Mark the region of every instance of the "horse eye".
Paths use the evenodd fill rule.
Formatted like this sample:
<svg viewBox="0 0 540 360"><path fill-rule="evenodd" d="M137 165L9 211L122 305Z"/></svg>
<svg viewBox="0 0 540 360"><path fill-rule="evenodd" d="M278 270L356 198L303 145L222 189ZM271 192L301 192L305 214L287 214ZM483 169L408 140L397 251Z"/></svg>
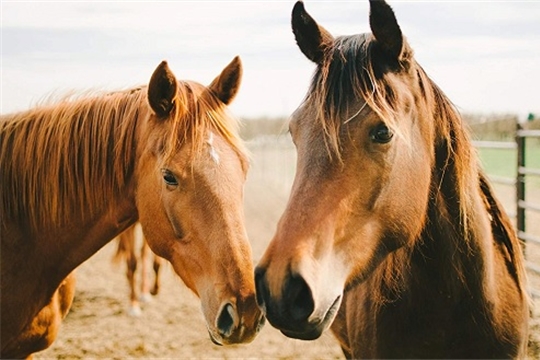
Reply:
<svg viewBox="0 0 540 360"><path fill-rule="evenodd" d="M371 131L370 136L371 140L377 143L383 144L387 143L392 139L394 134L391 129L390 129L384 124L380 124L377 126Z"/></svg>
<svg viewBox="0 0 540 360"><path fill-rule="evenodd" d="M178 182L176 178L172 173L172 172L166 169L163 169L162 171L163 179L167 185L173 186L177 186L178 184Z"/></svg>

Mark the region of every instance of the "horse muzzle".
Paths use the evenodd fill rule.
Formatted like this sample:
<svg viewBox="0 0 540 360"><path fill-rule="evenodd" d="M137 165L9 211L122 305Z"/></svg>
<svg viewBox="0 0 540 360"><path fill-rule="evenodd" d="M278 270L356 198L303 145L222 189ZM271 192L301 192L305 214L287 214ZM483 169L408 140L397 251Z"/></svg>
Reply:
<svg viewBox="0 0 540 360"><path fill-rule="evenodd" d="M256 336L265 323L265 318L263 313L259 311L255 314L254 321L246 322L240 315L237 308L234 304L228 302L223 304L216 319L214 330L208 329L211 341L217 345L228 345L244 343L250 343Z"/></svg>
<svg viewBox="0 0 540 360"><path fill-rule="evenodd" d="M300 274L290 274L284 282L280 298L273 296L270 292L266 276L266 269L257 267L255 271L255 280L257 295L257 302L260 308L262 309L271 325L279 330L285 335L289 337L305 340L312 340L317 339L321 335L323 331L329 327L335 317L341 303L341 296L338 296L328 308L321 311L315 307L315 300L309 286Z"/></svg>

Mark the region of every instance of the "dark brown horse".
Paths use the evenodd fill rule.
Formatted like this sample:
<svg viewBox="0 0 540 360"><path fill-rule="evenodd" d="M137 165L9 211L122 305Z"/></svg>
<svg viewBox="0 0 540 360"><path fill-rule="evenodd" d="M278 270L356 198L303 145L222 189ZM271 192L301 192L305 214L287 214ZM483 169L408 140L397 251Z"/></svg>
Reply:
<svg viewBox="0 0 540 360"><path fill-rule="evenodd" d="M140 304L151 301L152 297L158 294L160 287L160 270L162 266L163 259L157 255L153 254L145 238L138 230L138 226L135 224L128 228L117 237L117 250L113 258L113 262L125 261L126 267L126 275L130 292L130 305L128 310L128 314L136 317L140 316L142 312ZM150 286L150 282L149 265L151 259L154 276L153 287ZM139 277L140 291L138 291L137 279ZM136 251L139 247L140 251Z"/></svg>
<svg viewBox="0 0 540 360"><path fill-rule="evenodd" d="M392 10L383 0L371 1L370 25L372 33L334 38L306 12L302 2L296 3L292 16L292 26L299 48L317 67L307 96L290 121L290 132L298 151L297 171L288 204L274 236L256 270L257 298L270 323L288 336L301 339L316 339L329 326L339 340L346 356L354 358L518 358L524 356L527 342L528 300L521 248L511 224L478 166L476 155L456 109L415 60L411 48L403 36Z"/></svg>
<svg viewBox="0 0 540 360"><path fill-rule="evenodd" d="M73 296L73 282L66 278L74 269L128 227L139 220L152 250L169 261L178 275L200 298L210 337L217 344L249 342L255 337L263 318L256 304L251 251L244 226L243 190L248 164L242 143L236 132L236 121L227 113L227 106L234 98L240 85L242 70L240 59L236 57L208 87L192 81L178 81L164 61L155 69L148 86L107 94L89 95L0 117L0 170L1 300L1 358L26 357L50 345Z"/></svg>

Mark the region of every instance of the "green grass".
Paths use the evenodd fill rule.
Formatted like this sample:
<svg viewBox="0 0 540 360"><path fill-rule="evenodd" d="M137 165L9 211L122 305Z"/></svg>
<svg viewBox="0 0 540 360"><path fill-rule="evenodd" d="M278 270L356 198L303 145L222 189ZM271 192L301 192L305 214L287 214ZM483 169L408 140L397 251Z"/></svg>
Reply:
<svg viewBox="0 0 540 360"><path fill-rule="evenodd" d="M511 178L515 178L517 170L517 149L502 149L478 148L478 153L485 172L490 175L501 176ZM533 169L540 169L540 141L533 139L528 139L526 149L526 167ZM536 186L540 186L540 178L529 176L528 183L529 181Z"/></svg>
<svg viewBox="0 0 540 360"><path fill-rule="evenodd" d="M517 151L514 149L501 149L483 148L479 148L478 151L483 169L487 174L492 175L508 177L515 177L517 169Z"/></svg>

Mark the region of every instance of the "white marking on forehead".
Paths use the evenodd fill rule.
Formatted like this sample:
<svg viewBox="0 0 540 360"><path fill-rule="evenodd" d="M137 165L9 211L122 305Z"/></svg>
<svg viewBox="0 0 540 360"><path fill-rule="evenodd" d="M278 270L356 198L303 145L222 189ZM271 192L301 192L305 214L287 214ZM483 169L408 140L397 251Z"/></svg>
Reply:
<svg viewBox="0 0 540 360"><path fill-rule="evenodd" d="M206 141L209 146L209 154L216 164L218 164L220 163L220 159L219 155L213 145L214 136L213 132L210 132L209 135L208 140Z"/></svg>

